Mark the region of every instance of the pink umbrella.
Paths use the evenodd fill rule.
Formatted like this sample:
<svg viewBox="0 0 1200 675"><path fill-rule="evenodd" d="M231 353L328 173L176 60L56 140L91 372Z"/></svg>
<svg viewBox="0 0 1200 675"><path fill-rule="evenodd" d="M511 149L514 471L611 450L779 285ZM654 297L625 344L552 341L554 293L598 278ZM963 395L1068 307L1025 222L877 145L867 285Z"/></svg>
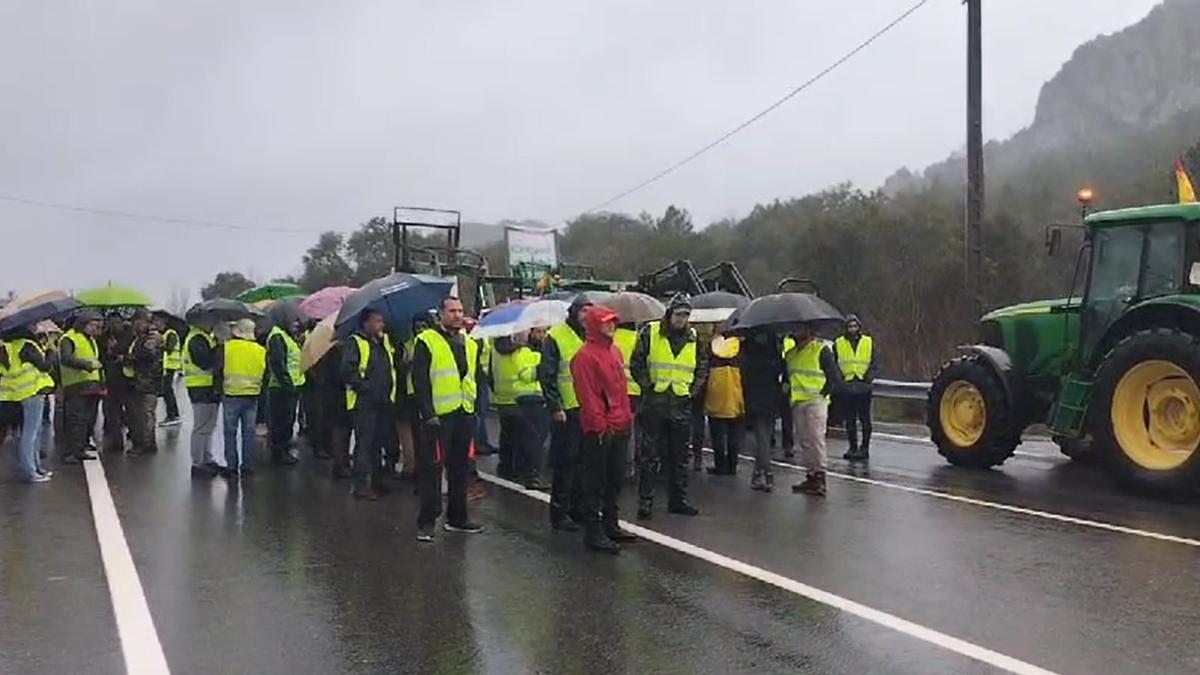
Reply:
<svg viewBox="0 0 1200 675"><path fill-rule="evenodd" d="M335 286L322 289L310 295L298 305L300 312L309 318L320 320L338 313L348 295L357 289L345 286Z"/></svg>

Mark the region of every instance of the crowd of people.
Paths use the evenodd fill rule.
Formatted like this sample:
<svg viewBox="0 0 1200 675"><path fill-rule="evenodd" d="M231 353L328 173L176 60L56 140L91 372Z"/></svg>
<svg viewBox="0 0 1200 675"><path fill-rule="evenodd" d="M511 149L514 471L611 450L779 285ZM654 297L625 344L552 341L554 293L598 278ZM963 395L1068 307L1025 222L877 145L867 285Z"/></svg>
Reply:
<svg viewBox="0 0 1200 675"><path fill-rule="evenodd" d="M843 334L830 343L802 325L784 335L766 329L726 335L720 326L692 325L687 297L672 298L662 319L639 325L621 323L613 310L576 297L563 324L483 341L471 338L462 302L447 296L434 312L414 318L409 340L392 340L380 312L364 310L350 338L338 342L307 370L301 364L306 328L299 319L274 326L262 336L251 318L232 322L224 337L197 320L181 334L164 318L138 309L129 320L82 310L64 335L23 333L7 336L0 352L0 443L6 427L19 428L18 479L32 483L47 482L53 475L38 450L48 399L55 398L59 462L69 465L96 459L98 450L136 455L157 452L155 427L180 424L175 385L181 375L192 408L191 471L195 479L245 480L255 472L258 425L267 422L266 444L271 464L285 468L298 462L297 424L315 459L332 461L332 478L350 480L352 497L373 502L408 480L418 493L417 540L432 543L445 502L445 531L475 533L483 528L469 516L468 502L483 490L474 467L477 455L498 453L498 477L550 495L549 524L555 531L582 531L587 548L613 553L637 538L619 526L618 498L624 481L636 476L638 520L651 520L660 483L666 484L666 513L687 517L700 513L688 496L689 469L700 471L706 436L712 443L711 475L735 476L745 435L754 437L753 490L773 491L772 451L779 419L785 456L798 449L805 476L791 491L816 497L826 496L826 436L831 396L849 439L848 461L868 461L871 431L871 384L876 372L874 343L855 316L848 317ZM218 420L223 421L224 463L216 462L211 445ZM501 430L495 448L489 440L485 415L495 409ZM165 420L157 422L158 398L164 398ZM95 437L101 409L104 417L98 444Z"/></svg>

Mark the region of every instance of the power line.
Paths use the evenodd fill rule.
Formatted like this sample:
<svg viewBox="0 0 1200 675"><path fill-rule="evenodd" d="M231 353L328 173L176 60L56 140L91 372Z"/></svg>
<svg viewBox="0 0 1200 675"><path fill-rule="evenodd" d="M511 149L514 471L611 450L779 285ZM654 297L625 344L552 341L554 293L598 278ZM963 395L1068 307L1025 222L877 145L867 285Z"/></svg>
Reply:
<svg viewBox="0 0 1200 675"><path fill-rule="evenodd" d="M688 164L761 119L836 69L894 28L927 3L929 0L921 0L843 56L766 108L738 125L720 137L659 172L628 189L584 211L585 214L600 210L652 184Z"/></svg>
<svg viewBox="0 0 1200 675"><path fill-rule="evenodd" d="M147 214L94 208L6 195L0 195L0 201L4 201L28 206L100 216L210 228L244 231L254 231L292 234L315 235L319 233L300 229L228 223L212 221L160 216Z"/></svg>

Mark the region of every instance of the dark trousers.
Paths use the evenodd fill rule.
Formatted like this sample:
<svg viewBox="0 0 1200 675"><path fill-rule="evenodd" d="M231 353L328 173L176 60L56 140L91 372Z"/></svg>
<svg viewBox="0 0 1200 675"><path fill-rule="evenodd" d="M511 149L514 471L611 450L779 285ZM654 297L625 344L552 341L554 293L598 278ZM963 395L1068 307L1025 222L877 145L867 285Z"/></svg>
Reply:
<svg viewBox="0 0 1200 675"><path fill-rule="evenodd" d="M392 418L390 409L383 407L373 407L360 404L352 413L354 425L355 440L353 462L353 476L355 488L363 490L380 483L384 476L382 461L383 447L387 437L387 428Z"/></svg>
<svg viewBox="0 0 1200 675"><path fill-rule="evenodd" d="M179 409L175 389L175 382L178 371L168 370L164 370L161 396L164 400L166 416L167 420L174 420L179 418Z"/></svg>
<svg viewBox="0 0 1200 675"><path fill-rule="evenodd" d="M544 459L544 451L546 439L549 433L550 417L543 400L534 397L518 401L519 436L514 468L518 479L528 485L538 481Z"/></svg>
<svg viewBox="0 0 1200 675"><path fill-rule="evenodd" d="M742 443L742 439L745 423L743 418L724 419L709 416L708 421L709 431L714 452L714 463L717 473L729 475L735 474Z"/></svg>
<svg viewBox="0 0 1200 675"><path fill-rule="evenodd" d="M68 395L64 396L64 412L63 417L64 443L62 449L64 456L73 455L87 450L97 421L101 397L97 395Z"/></svg>
<svg viewBox="0 0 1200 675"><path fill-rule="evenodd" d="M550 463L553 473L551 489L550 515L553 522L567 516L579 516L582 487L579 480L580 471L579 462L579 455L582 438L582 430L580 424L579 409L565 411L566 422L552 422L551 428Z"/></svg>
<svg viewBox="0 0 1200 675"><path fill-rule="evenodd" d="M124 448L124 429L127 423L125 404L128 393L127 385L121 381L108 383L107 394L103 399L103 435L105 450L120 450Z"/></svg>
<svg viewBox="0 0 1200 675"><path fill-rule="evenodd" d="M300 396L306 419L305 433L311 449L315 453L328 451L328 434L325 427L324 412L319 387L309 384L302 388ZM322 440L325 444L319 444Z"/></svg>
<svg viewBox="0 0 1200 675"><path fill-rule="evenodd" d="M497 407L500 430L499 442L497 447L499 459L497 469L500 476L507 479L512 479L516 477L516 466L515 455L520 444L523 430L519 411L515 405L502 405Z"/></svg>
<svg viewBox="0 0 1200 675"><path fill-rule="evenodd" d="M157 402L158 396L154 393L148 393L131 391L126 394L126 401L125 405L132 448L133 453L151 453L157 451L155 432Z"/></svg>
<svg viewBox="0 0 1200 675"><path fill-rule="evenodd" d="M269 445L272 459L282 458L288 451L294 435L297 411L298 390L281 387L270 388L267 399L268 403L268 409Z"/></svg>
<svg viewBox="0 0 1200 675"><path fill-rule="evenodd" d="M689 444L692 458L694 462L699 463L701 459L703 450L705 443L705 416L703 399L694 401L692 413Z"/></svg>
<svg viewBox="0 0 1200 675"><path fill-rule="evenodd" d="M849 442L849 447L852 452L860 448L865 451L869 449L872 427L871 413L872 403L872 393L844 395L840 397L839 405L843 418L843 423ZM861 423L862 434L860 447L858 429Z"/></svg>
<svg viewBox="0 0 1200 675"><path fill-rule="evenodd" d="M352 418L345 406L345 390L337 387L322 388L320 397L321 423L314 431L313 442L315 448L325 448L333 460L335 469L344 470L350 467L349 440L353 424Z"/></svg>
<svg viewBox="0 0 1200 675"><path fill-rule="evenodd" d="M625 470L625 455L629 434L603 434L589 433L583 435L580 455L582 467L583 495L582 516L589 530L601 523L610 531L617 527L619 517L618 508L618 499Z"/></svg>
<svg viewBox="0 0 1200 675"><path fill-rule="evenodd" d="M682 419L647 409L642 429L647 433L646 442L643 446L638 478L640 499L647 504L653 501L657 471L662 471L667 478L669 504L673 506L687 504L688 476L687 472L688 450L691 434L691 420L687 417Z"/></svg>
<svg viewBox="0 0 1200 675"><path fill-rule="evenodd" d="M417 477L420 496L419 527L432 527L441 513L441 494L442 470L444 465L448 486L447 505L446 509L447 523L460 524L467 522L467 502L466 491L469 478L468 455L472 438L476 430L476 416L460 411L439 417L439 425L419 424L417 447L418 473Z"/></svg>

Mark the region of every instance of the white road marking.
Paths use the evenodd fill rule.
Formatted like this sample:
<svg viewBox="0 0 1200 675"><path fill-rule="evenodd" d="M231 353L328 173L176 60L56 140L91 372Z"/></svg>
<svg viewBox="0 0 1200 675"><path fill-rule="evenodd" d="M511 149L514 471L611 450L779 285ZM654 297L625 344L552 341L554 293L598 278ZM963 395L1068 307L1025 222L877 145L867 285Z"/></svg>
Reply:
<svg viewBox="0 0 1200 675"><path fill-rule="evenodd" d="M170 671L134 564L115 508L101 460L83 462L86 476L94 523L117 626L127 673L131 675L168 675Z"/></svg>
<svg viewBox="0 0 1200 675"><path fill-rule="evenodd" d="M621 527L644 539L817 602L840 610L871 622L986 664L1020 675L1055 675L1051 671L927 627L818 588L644 527L622 520ZM549 495L543 492L532 491L505 479L480 471L479 476L488 482L549 504Z"/></svg>
<svg viewBox="0 0 1200 675"><path fill-rule="evenodd" d="M939 491L846 474L827 470L827 475L844 480L875 486L992 509L1112 532L1196 547L1200 547L1200 540L1119 525L1002 503L967 497ZM772 466L798 471L804 470L801 466L772 459ZM754 457L747 455L738 455L741 460L749 462L755 461ZM712 448L703 448L706 453L712 453Z"/></svg>

